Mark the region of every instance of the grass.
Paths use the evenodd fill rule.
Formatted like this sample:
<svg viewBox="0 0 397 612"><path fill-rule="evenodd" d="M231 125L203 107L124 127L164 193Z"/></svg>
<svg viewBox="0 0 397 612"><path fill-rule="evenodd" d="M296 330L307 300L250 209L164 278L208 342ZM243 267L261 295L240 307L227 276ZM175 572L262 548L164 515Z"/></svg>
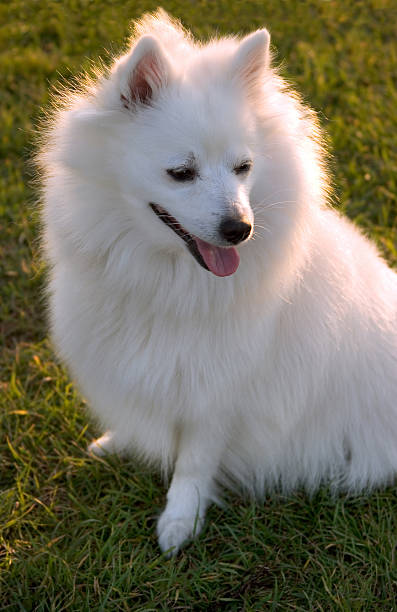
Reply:
<svg viewBox="0 0 397 612"><path fill-rule="evenodd" d="M128 32L128 21L157 6L153 1L48 0L44 2L13 0L0 2L0 68L1 79L0 132L0 270L1 288L0 321L1 362L0 429L0 609L5 610L247 610L397 610L397 496L394 487L360 498L332 500L325 489L311 499L300 493L287 499L276 497L257 505L231 497L225 509L211 508L204 535L173 560L165 561L159 554L154 533L155 519L164 502L164 487L155 475L129 461L91 459L84 450L95 431L86 412L84 402L53 355L47 340L42 290L45 271L38 255L38 223L27 160L31 154L40 107L48 103L48 86L60 78L66 81L106 50L119 51ZM246 0L195 1L167 0L162 4L201 37L228 32L247 32L266 23L271 30L278 63L285 57L284 72L319 113L332 145L335 192L342 209L372 237L392 266L397 264L396 216L397 210L397 59L396 34L397 10L393 0L341 1Z"/></svg>

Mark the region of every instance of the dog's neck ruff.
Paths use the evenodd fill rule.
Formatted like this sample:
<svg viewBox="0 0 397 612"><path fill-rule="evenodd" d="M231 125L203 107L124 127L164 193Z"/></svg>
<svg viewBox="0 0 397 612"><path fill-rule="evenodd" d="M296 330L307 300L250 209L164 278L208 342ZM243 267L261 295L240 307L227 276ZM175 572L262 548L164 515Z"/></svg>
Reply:
<svg viewBox="0 0 397 612"><path fill-rule="evenodd" d="M236 247L219 247L202 240L191 234L181 226L177 220L158 204L150 203L150 206L160 220L173 230L178 236L184 240L190 252L199 264L205 269L221 277L228 276L234 273L237 269L240 261Z"/></svg>

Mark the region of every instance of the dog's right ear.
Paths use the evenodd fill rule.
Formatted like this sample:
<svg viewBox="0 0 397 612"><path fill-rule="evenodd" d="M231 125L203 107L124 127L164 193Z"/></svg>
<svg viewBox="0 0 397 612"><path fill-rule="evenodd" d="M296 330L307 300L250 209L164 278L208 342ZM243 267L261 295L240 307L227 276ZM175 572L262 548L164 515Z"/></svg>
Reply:
<svg viewBox="0 0 397 612"><path fill-rule="evenodd" d="M149 104L151 100L155 98L163 87L165 87L169 81L171 70L170 64L159 42L153 37L148 35L142 37L128 55L121 58L116 65L115 70L116 74L119 78L120 96L121 103L125 108L132 109L137 105L144 104Z"/></svg>

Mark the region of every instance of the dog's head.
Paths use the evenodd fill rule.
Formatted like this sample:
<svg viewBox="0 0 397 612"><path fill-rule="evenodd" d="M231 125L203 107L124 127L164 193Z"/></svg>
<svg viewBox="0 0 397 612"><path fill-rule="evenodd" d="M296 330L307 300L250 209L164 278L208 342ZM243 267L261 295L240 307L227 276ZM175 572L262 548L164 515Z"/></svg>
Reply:
<svg viewBox="0 0 397 612"><path fill-rule="evenodd" d="M49 147L47 159L53 164L51 151L87 183L87 178L95 192L85 203L87 214L79 209L79 222L83 240L99 236L103 242L97 249L105 250L105 243L111 243L111 227L124 235L129 223L136 239L158 253L178 253L182 256L194 257L200 265L218 276L228 276L235 272L239 264L238 246L251 238L254 226L253 202L259 209L267 189L269 194L287 190L296 154L290 155L281 145L280 128L270 130L271 120L264 120L265 100L274 100L269 116L278 113L274 74L270 68L269 37L267 30L259 30L241 39L232 37L212 41L205 45L196 44L187 33L162 13L144 19L128 53L117 59L108 74L102 77L71 104L55 125L56 147ZM272 210L272 218L278 223L282 216ZM94 233L88 226L91 221L96 224ZM268 223L255 213L259 223ZM271 153L264 153L264 142Z"/></svg>
<svg viewBox="0 0 397 612"><path fill-rule="evenodd" d="M177 39L149 34L139 37L128 54L119 59L113 67L111 77L105 88L106 104L119 107L124 119L123 133L119 135L119 172L124 197L145 210L140 221L150 225L152 238L160 245L188 249L202 266L220 277L235 273L239 263L237 245L249 239L252 234L254 221L249 196L255 162L255 129L252 113L248 112L247 105L255 103L255 96L262 84L268 61L269 36L266 30L259 30L238 43L233 39L225 39L201 48L192 44L186 37Z"/></svg>

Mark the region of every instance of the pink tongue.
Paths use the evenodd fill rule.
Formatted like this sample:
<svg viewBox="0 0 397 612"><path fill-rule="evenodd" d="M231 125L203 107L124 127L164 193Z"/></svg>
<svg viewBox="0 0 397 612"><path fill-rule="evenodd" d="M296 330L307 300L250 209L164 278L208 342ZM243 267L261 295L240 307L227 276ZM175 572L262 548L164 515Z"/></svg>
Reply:
<svg viewBox="0 0 397 612"><path fill-rule="evenodd" d="M209 270L218 276L222 277L232 275L237 270L240 260L239 255L235 247L218 247L208 243L196 237L194 237L196 243L199 251Z"/></svg>

